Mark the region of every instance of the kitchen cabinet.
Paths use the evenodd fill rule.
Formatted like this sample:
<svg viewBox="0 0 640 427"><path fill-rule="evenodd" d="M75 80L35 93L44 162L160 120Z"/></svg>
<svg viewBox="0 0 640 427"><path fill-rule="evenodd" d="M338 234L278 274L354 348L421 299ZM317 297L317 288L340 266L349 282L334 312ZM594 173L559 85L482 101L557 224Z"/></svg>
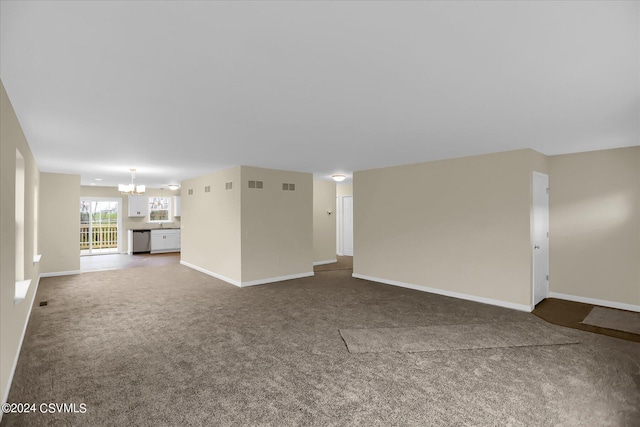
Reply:
<svg viewBox="0 0 640 427"><path fill-rule="evenodd" d="M180 251L181 239L179 229L153 229L151 232L151 253L174 252Z"/></svg>
<svg viewBox="0 0 640 427"><path fill-rule="evenodd" d="M174 218L175 217L180 217L181 215L181 196L173 196Z"/></svg>
<svg viewBox="0 0 640 427"><path fill-rule="evenodd" d="M148 196L144 196L128 195L128 217L146 217L148 213Z"/></svg>

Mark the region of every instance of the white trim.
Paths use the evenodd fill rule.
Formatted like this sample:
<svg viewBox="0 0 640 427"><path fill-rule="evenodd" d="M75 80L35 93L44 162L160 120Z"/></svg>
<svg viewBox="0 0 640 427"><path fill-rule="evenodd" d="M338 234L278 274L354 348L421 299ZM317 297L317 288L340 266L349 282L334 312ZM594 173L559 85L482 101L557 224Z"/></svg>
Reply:
<svg viewBox="0 0 640 427"><path fill-rule="evenodd" d="M254 281L242 282L242 287L252 286L270 283L301 278L314 276L314 272L308 272L304 273L300 273L291 275L275 277L271 278L255 280Z"/></svg>
<svg viewBox="0 0 640 427"><path fill-rule="evenodd" d="M353 256L354 254L355 243L354 230L354 220L353 199L353 195L341 195L340 198L340 213L341 217L340 226L340 249L339 256ZM346 198L352 198L351 217L351 243L352 245L350 254L346 254L344 248L344 203Z"/></svg>
<svg viewBox="0 0 640 427"><path fill-rule="evenodd" d="M53 277L71 275L81 274L81 270L73 270L71 271L66 271L54 272L42 273L41 272L40 277Z"/></svg>
<svg viewBox="0 0 640 427"><path fill-rule="evenodd" d="M17 365L22 346L26 332L31 313L37 292L41 275L37 279L33 296L30 307L27 314L18 347L14 359L12 367L10 371L6 390L3 391L2 404L6 403L8 398L14 375ZM2 418L3 414L0 410L0 422Z"/></svg>
<svg viewBox="0 0 640 427"><path fill-rule="evenodd" d="M547 225L546 229L547 237L547 269L546 274L547 278L546 289L546 294L538 303L542 301L549 296L550 282L549 278L550 274L550 242L549 238L550 224L550 200L548 192L549 188L549 175L536 171L532 171L531 188L530 187L531 194L530 227L531 268L531 298L535 308L536 302L535 281L536 277L535 272L536 265L535 260L535 229L536 221L534 201L535 195L535 176L546 180L547 195L546 212Z"/></svg>
<svg viewBox="0 0 640 427"><path fill-rule="evenodd" d="M522 304L518 304L505 301L488 298L467 294L439 289L418 285L401 282L393 280L379 278L353 273L352 277L385 284L407 288L461 299L512 309L520 311L529 312L533 311L534 307Z"/></svg>
<svg viewBox="0 0 640 427"><path fill-rule="evenodd" d="M315 261L313 262L313 266L324 265L326 264L337 263L337 259L332 259L334 260Z"/></svg>
<svg viewBox="0 0 640 427"><path fill-rule="evenodd" d="M216 273L210 271L192 264L182 260L181 259L180 264L198 271L226 282L235 286L239 287L243 286L241 282Z"/></svg>
<svg viewBox="0 0 640 427"><path fill-rule="evenodd" d="M244 282L238 281L202 268L190 263L181 260L180 264L216 278L238 287L245 287L258 285L306 277L314 276L313 272L302 273L291 275L270 278Z"/></svg>
<svg viewBox="0 0 640 427"><path fill-rule="evenodd" d="M33 264L39 263L41 259L42 255L40 254L38 254L33 257Z"/></svg>
<svg viewBox="0 0 640 427"><path fill-rule="evenodd" d="M550 292L549 295L550 298L554 298L584 303L601 306L631 311L640 312L640 305L636 305L630 304L585 297L577 296L554 292Z"/></svg>
<svg viewBox="0 0 640 427"><path fill-rule="evenodd" d="M31 283L31 279L15 282L14 305L24 300L25 299L29 289Z"/></svg>
<svg viewBox="0 0 640 427"><path fill-rule="evenodd" d="M342 222L341 196L336 194L336 252L338 256L342 256L342 227L341 220Z"/></svg>

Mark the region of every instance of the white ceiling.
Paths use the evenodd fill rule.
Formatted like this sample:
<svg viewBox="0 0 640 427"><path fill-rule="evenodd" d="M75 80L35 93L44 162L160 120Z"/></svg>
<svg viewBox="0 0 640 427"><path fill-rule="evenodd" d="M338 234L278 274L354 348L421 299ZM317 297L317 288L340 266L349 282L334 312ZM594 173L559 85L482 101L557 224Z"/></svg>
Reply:
<svg viewBox="0 0 640 427"><path fill-rule="evenodd" d="M554 154L636 145L640 144L640 10L638 1L442 2L357 1L345 2L12 1L1 1L0 75L42 172L81 173L83 185L101 177L100 186L129 181L129 167L138 168L136 183L157 187L239 164L314 173L317 178L335 173L522 148Z"/></svg>

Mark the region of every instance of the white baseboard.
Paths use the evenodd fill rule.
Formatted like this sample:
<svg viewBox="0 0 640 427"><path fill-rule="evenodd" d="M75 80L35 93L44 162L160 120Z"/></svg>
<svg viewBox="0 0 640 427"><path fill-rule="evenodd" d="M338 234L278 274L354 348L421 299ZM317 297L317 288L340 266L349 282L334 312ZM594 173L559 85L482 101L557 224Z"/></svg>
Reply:
<svg viewBox="0 0 640 427"><path fill-rule="evenodd" d="M488 298L467 294L439 289L391 280L374 277L353 273L352 277L385 284L407 288L436 294L466 300L492 305L527 312L532 312L534 307L522 304L518 304L505 301Z"/></svg>
<svg viewBox="0 0 640 427"><path fill-rule="evenodd" d="M72 271L66 271L54 272L44 273L40 274L40 277L55 277L59 276L72 275L81 274L81 270L74 270Z"/></svg>
<svg viewBox="0 0 640 427"><path fill-rule="evenodd" d="M243 286L241 282L227 277L213 272L200 267L182 260L181 259L180 264L198 271L226 282L235 286L239 287Z"/></svg>
<svg viewBox="0 0 640 427"><path fill-rule="evenodd" d="M34 291L32 300L29 308L16 353L14 358L12 367L10 371L6 390L3 391L2 400L2 404L7 402L13 379L21 350L32 310L39 284L40 279L42 276L41 274L37 279ZM2 419L3 414L0 410L0 422Z"/></svg>
<svg viewBox="0 0 640 427"><path fill-rule="evenodd" d="M329 264L333 263L337 263L337 259L332 259L334 260L315 261L313 262L313 266Z"/></svg>
<svg viewBox="0 0 640 427"><path fill-rule="evenodd" d="M636 312L640 312L640 305L636 305L624 303L610 301L591 298L571 295L561 293L553 292L549 292L549 297L554 298L578 302L601 306L632 311Z"/></svg>
<svg viewBox="0 0 640 427"><path fill-rule="evenodd" d="M302 273L298 274L262 279L251 281L241 282L213 272L181 260L180 264L216 278L238 287L244 287L253 286L270 283L300 278L314 276L313 272Z"/></svg>

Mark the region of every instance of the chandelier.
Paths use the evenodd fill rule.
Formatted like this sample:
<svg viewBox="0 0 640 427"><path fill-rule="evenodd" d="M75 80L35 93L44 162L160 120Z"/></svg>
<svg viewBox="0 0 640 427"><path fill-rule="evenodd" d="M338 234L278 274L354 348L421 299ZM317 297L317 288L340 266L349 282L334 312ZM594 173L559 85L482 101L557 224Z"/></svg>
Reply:
<svg viewBox="0 0 640 427"><path fill-rule="evenodd" d="M131 184L118 184L118 190L122 193L133 195L138 194L143 194L146 189L145 185L134 185L135 174L136 170L135 168L130 168L131 176Z"/></svg>

